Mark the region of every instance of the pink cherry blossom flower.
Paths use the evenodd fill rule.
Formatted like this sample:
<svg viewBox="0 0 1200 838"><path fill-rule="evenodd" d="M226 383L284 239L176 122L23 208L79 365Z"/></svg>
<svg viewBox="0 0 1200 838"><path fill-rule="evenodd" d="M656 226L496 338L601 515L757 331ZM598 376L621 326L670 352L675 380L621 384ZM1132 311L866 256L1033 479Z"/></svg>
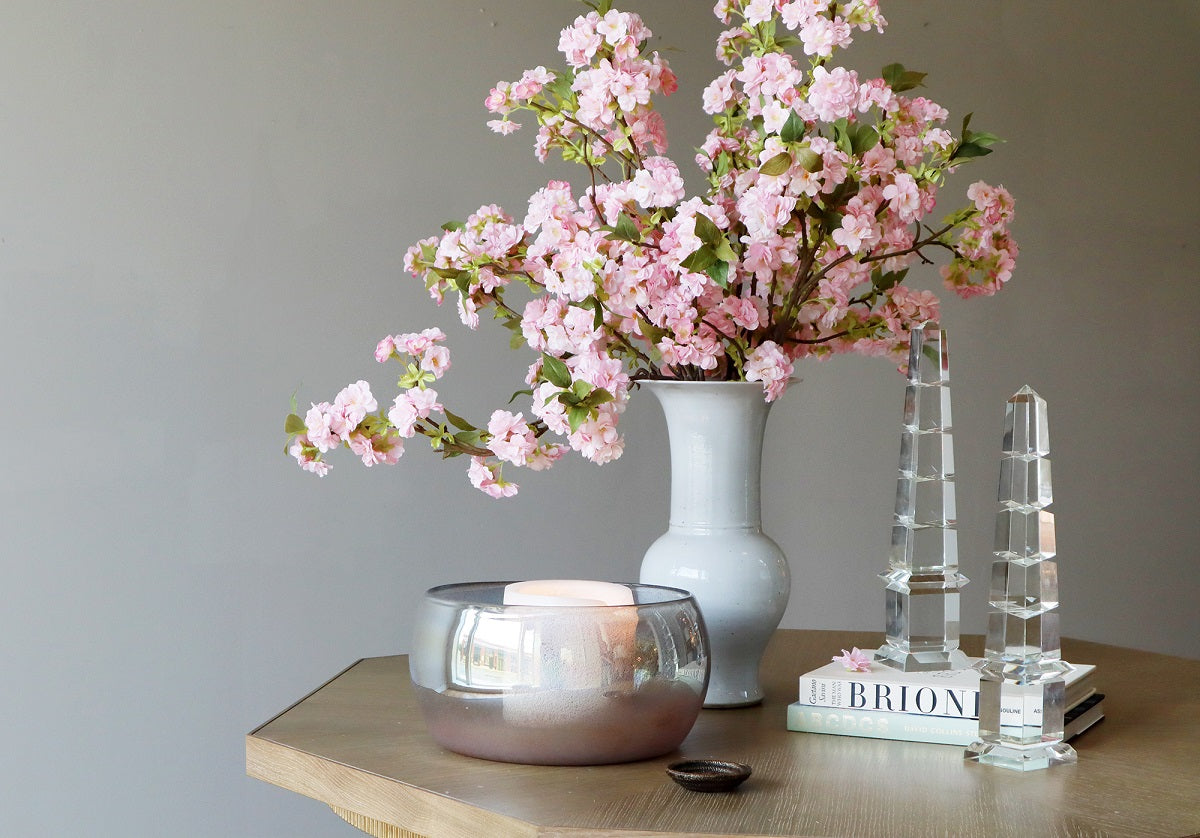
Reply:
<svg viewBox="0 0 1200 838"><path fill-rule="evenodd" d="M889 201L890 208L895 211L902 222L909 223L919 218L922 213L922 201L919 187L912 175L906 172L901 172L896 174L892 182L883 188L883 197Z"/></svg>
<svg viewBox="0 0 1200 838"><path fill-rule="evenodd" d="M599 20L599 15L593 13L577 18L573 25L562 30L558 47L571 66L577 68L587 66L604 41L603 37L596 31L596 24Z"/></svg>
<svg viewBox="0 0 1200 838"><path fill-rule="evenodd" d="M507 115L512 110L511 89L511 85L507 82L502 82L497 83L490 91L484 102L486 109L490 112L503 115Z"/></svg>
<svg viewBox="0 0 1200 838"><path fill-rule="evenodd" d="M846 249L853 254L869 249L879 239L880 235L872 213L860 210L856 212L847 212L842 219L841 226L832 232L832 240Z"/></svg>
<svg viewBox="0 0 1200 838"><path fill-rule="evenodd" d="M793 364L774 341L767 340L756 347L747 355L744 371L746 381L762 381L764 388L766 400L773 401L782 395L794 371Z"/></svg>
<svg viewBox="0 0 1200 838"><path fill-rule="evenodd" d="M610 405L605 405L597 410L597 415L583 423L576 432L569 435L568 440L572 448L594 463L601 465L619 458L623 452L624 442L617 430L617 417Z"/></svg>
<svg viewBox="0 0 1200 838"><path fill-rule="evenodd" d="M519 81L513 85L512 94L515 99L528 100L540 93L544 86L553 82L556 75L543 66L539 66L530 70L526 70Z"/></svg>
<svg viewBox="0 0 1200 838"><path fill-rule="evenodd" d="M450 367L451 363L448 349L443 346L432 346L422 353L420 360L420 368L433 373L435 378L440 379Z"/></svg>
<svg viewBox="0 0 1200 838"><path fill-rule="evenodd" d="M322 453L337 447L342 443L349 431L345 426L344 417L335 412L332 405L326 401L318 404L313 403L305 418L306 434L310 444Z"/></svg>
<svg viewBox="0 0 1200 838"><path fill-rule="evenodd" d="M506 482L501 478L499 464L488 464L483 457L472 457L468 470L468 474L471 484L476 488L493 498L511 497L516 494L519 488L517 484Z"/></svg>
<svg viewBox="0 0 1200 838"><path fill-rule="evenodd" d="M723 112L735 101L736 95L734 89L734 83L736 75L735 70L728 70L710 83L703 92L703 109L706 114L717 114Z"/></svg>
<svg viewBox="0 0 1200 838"><path fill-rule="evenodd" d="M807 101L814 109L819 119L830 122L851 116L858 104L859 90L857 74L837 66L831 71L822 66L817 66L812 72L812 80Z"/></svg>
<svg viewBox="0 0 1200 838"><path fill-rule="evenodd" d="M427 418L432 411L444 409L437 401L437 392L431 388L412 388L397 396L387 415L389 423L397 430L401 437L410 438L416 434L416 423L421 419Z"/></svg>
<svg viewBox="0 0 1200 838"><path fill-rule="evenodd" d="M526 459L524 466L534 471L542 471L551 468L564 454L568 450L565 446L553 443L549 443L537 447Z"/></svg>
<svg viewBox="0 0 1200 838"><path fill-rule="evenodd" d="M685 184L675 163L668 158L657 156L646 159L632 181L631 188L632 197L642 206L648 209L675 206L685 195Z"/></svg>
<svg viewBox="0 0 1200 838"><path fill-rule="evenodd" d="M872 656L868 653L862 651L856 647L849 651L843 649L841 656L833 656L832 661L841 663L847 671L856 672L867 672L871 671Z"/></svg>
<svg viewBox="0 0 1200 838"><path fill-rule="evenodd" d="M340 415L349 429L357 427L368 413L378 409L378 403L371 393L369 385L366 381L361 380L353 384L349 385L338 394L332 406L332 412Z"/></svg>
<svg viewBox="0 0 1200 838"><path fill-rule="evenodd" d="M805 54L828 58L835 49L846 47L852 42L850 26L840 18L830 19L821 15L817 15L808 18L800 28L800 34Z"/></svg>
<svg viewBox="0 0 1200 838"><path fill-rule="evenodd" d="M537 449L537 441L533 431L524 421L523 415L497 409L492 415L486 429L492 438L486 445L499 459L521 466L525 465L529 457Z"/></svg>
<svg viewBox="0 0 1200 838"><path fill-rule="evenodd" d="M400 436L404 438L412 438L416 433L416 424L420 418L415 407L405 393L397 396L387 415L389 423L395 428Z"/></svg>
<svg viewBox="0 0 1200 838"><path fill-rule="evenodd" d="M748 24L755 25L764 23L771 19L775 11L773 0L750 0L743 9L743 13Z"/></svg>
<svg viewBox="0 0 1200 838"><path fill-rule="evenodd" d="M330 465L322 460L317 449L310 441L306 434L301 434L293 439L288 449L289 453L295 458L303 470L316 474L320 477L324 477L329 472Z"/></svg>
<svg viewBox="0 0 1200 838"><path fill-rule="evenodd" d="M794 31L815 16L823 14L828 8L828 0L794 0L794 2L785 2L781 10L781 18L787 28Z"/></svg>
<svg viewBox="0 0 1200 838"><path fill-rule="evenodd" d="M400 458L404 451L404 443L400 436L394 432L383 434L368 435L359 431L354 431L347 440L348 446L352 452L360 457L364 465L368 467L379 464L395 464Z"/></svg>
<svg viewBox="0 0 1200 838"><path fill-rule="evenodd" d="M390 359L395 354L396 348L395 338L391 336L386 336L378 342L375 352L375 357L378 363L382 363Z"/></svg>
<svg viewBox="0 0 1200 838"><path fill-rule="evenodd" d="M498 134L507 135L511 134L518 130L521 126L520 124L506 119L500 120L489 120L486 124L489 129Z"/></svg>
<svg viewBox="0 0 1200 838"><path fill-rule="evenodd" d="M877 78L860 85L859 96L860 100L858 106L859 112L865 112L873 107L890 114L896 111L899 107L896 96L883 78Z"/></svg>

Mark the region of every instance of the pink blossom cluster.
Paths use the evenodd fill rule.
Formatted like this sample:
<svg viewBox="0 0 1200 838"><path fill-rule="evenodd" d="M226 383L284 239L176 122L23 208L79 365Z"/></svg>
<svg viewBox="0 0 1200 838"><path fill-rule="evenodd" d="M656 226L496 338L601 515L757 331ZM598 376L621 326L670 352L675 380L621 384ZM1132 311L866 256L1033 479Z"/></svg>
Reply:
<svg viewBox="0 0 1200 838"><path fill-rule="evenodd" d="M520 126L509 118L514 109L529 109L538 114L540 128L535 147L539 159L544 160L552 147L600 161L611 153L640 155L652 148L664 153L667 148L665 125L650 103L653 94L671 95L677 88L677 81L667 62L656 52L644 55L644 46L652 34L638 15L613 9L602 15L595 10L579 18L560 33L559 48L574 74L569 90L547 89L557 76L541 66L525 73L517 83L499 82L490 92L484 103L488 110L502 117L487 123L497 133L509 134ZM562 116L569 109L570 119Z"/></svg>
<svg viewBox="0 0 1200 838"><path fill-rule="evenodd" d="M963 222L955 248L960 258L940 268L945 284L963 298L994 295L1010 278L1020 250L1006 228L1014 213L1014 198L1001 186L992 187L980 180L967 190L979 213ZM975 275L983 277L976 281Z"/></svg>
<svg viewBox="0 0 1200 838"><path fill-rule="evenodd" d="M939 225L929 223L945 177L998 139L963 127L960 139L945 128L948 111L915 91L924 77L893 64L872 78L830 61L859 32L885 30L878 0L718 0L713 11L726 27L716 51L727 67L703 90L701 105L715 123L694 159L709 182L706 194L689 197L683 174L665 154L668 141L653 98L676 90L676 80L664 59L646 49L652 33L635 13L592 11L561 31L559 46L568 66L558 72L539 66L493 88L485 103L500 134L515 131L514 112L530 111L540 125L534 153L543 161L552 148L591 171L583 189L553 179L531 196L520 219L492 203L408 249L404 264L439 304L451 295L463 324L475 330L487 311L538 356L528 371L529 403L523 412L498 410L478 428L446 411L432 385L450 366L441 329L390 336L379 342L375 357L405 364L400 394L384 413L361 381L296 422L292 451L305 469L324 474L323 453L345 443L367 463L396 461L406 439L423 434L443 453L468 455L470 483L492 497L510 497L518 488L502 476L503 466L546 469L570 449L597 464L611 462L624 451L618 424L637 380L650 377L760 382L767 401L781 397L802 358L854 353L905 362L912 326L941 319L938 296L905 283L908 270L945 253L945 285L963 297L993 294L1010 278L1018 249L1009 232L1014 202L1006 190L977 181L966 193L972 203Z"/></svg>
<svg viewBox="0 0 1200 838"><path fill-rule="evenodd" d="M333 448L345 445L368 466L384 463L393 464L398 461L404 450L403 442L394 429L374 427L365 422L369 413L378 409L378 404L366 381L361 380L344 388L332 402L313 403L303 420L304 431L293 438L289 446L289 452L305 470L324 476L330 468L321 455Z"/></svg>
<svg viewBox="0 0 1200 838"><path fill-rule="evenodd" d="M446 334L439 328L429 328L421 332L383 337L376 346L375 355L377 362L383 363L389 359L404 354L412 356L418 364L420 369L429 372L435 379L441 378L450 367L449 350L440 343L446 340Z"/></svg>

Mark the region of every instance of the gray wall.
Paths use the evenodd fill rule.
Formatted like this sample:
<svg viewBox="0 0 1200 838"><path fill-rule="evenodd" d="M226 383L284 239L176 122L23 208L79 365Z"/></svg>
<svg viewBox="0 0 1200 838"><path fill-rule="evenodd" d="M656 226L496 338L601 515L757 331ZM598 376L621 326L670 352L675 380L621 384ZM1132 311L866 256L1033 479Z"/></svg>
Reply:
<svg viewBox="0 0 1200 838"><path fill-rule="evenodd" d="M425 587L454 580L572 575L631 580L645 546L665 527L667 466L659 408L642 396L628 410L626 458L602 469L572 461L545 475L528 475L517 499L495 503L469 487L461 463L442 464L416 444L398 468L365 470L343 456L324 482L301 473L281 453L289 396L319 401L362 375L389 389L371 357L378 336L438 324L451 331L455 368L440 390L466 413L483 415L517 388L527 358L495 351L504 339L459 328L452 309L436 310L399 266L406 245L488 201L520 211L529 192L562 169L532 160L530 131L504 140L488 133L481 102L492 82L554 58L558 31L580 7L550 0L501 3L238 0L6 0L0 12L0 344L2 540L0 834L117 836L356 835L320 805L244 777L242 734L359 657L405 652L414 604ZM1050 401L1065 634L1200 657L1196 435L1200 258L1195 240L1200 169L1195 149L1197 3L939 2L888 3L889 35L863 35L848 57L869 70L896 59L930 73L930 96L1009 142L951 184L948 205L978 176L1005 183L1017 197L1021 261L1011 286L996 299L944 306L951 337L962 553L965 630L982 629L1003 401L1026 382ZM903 382L886 362L850 357L809 367L770 420L765 525L790 554L796 582L785 626L881 630L880 571L888 536ZM713 75L711 3L638 2L683 81L665 109L683 168L705 132L698 93Z"/></svg>

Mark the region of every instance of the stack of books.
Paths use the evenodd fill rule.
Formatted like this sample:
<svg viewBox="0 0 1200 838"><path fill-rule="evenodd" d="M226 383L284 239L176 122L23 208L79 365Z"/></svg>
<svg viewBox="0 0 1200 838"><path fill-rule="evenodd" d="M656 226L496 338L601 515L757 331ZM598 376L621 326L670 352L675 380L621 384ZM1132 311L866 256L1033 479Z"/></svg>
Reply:
<svg viewBox="0 0 1200 838"><path fill-rule="evenodd" d="M971 668L930 672L904 672L876 663L870 672L849 672L839 663L830 663L799 678L799 700L788 707L787 730L967 746L978 737L980 673ZM1104 717L1103 696L1095 690L1095 665L1078 664L1064 676L1065 686L1064 740L1071 739ZM1012 706L1006 699L1002 714L1040 713L1040 708Z"/></svg>

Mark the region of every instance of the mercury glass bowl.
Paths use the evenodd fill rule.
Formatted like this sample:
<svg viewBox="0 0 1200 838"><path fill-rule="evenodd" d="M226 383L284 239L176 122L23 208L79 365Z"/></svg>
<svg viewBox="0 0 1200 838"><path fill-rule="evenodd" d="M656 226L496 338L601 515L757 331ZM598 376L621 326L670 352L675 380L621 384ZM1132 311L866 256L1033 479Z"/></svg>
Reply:
<svg viewBox="0 0 1200 838"><path fill-rule="evenodd" d="M504 605L504 581L442 585L426 592L417 615L410 669L421 711L433 740L447 749L470 756L506 762L548 765L596 765L647 759L674 751L692 729L702 705L709 674L708 644L698 607L688 591L630 583L634 605Z"/></svg>

